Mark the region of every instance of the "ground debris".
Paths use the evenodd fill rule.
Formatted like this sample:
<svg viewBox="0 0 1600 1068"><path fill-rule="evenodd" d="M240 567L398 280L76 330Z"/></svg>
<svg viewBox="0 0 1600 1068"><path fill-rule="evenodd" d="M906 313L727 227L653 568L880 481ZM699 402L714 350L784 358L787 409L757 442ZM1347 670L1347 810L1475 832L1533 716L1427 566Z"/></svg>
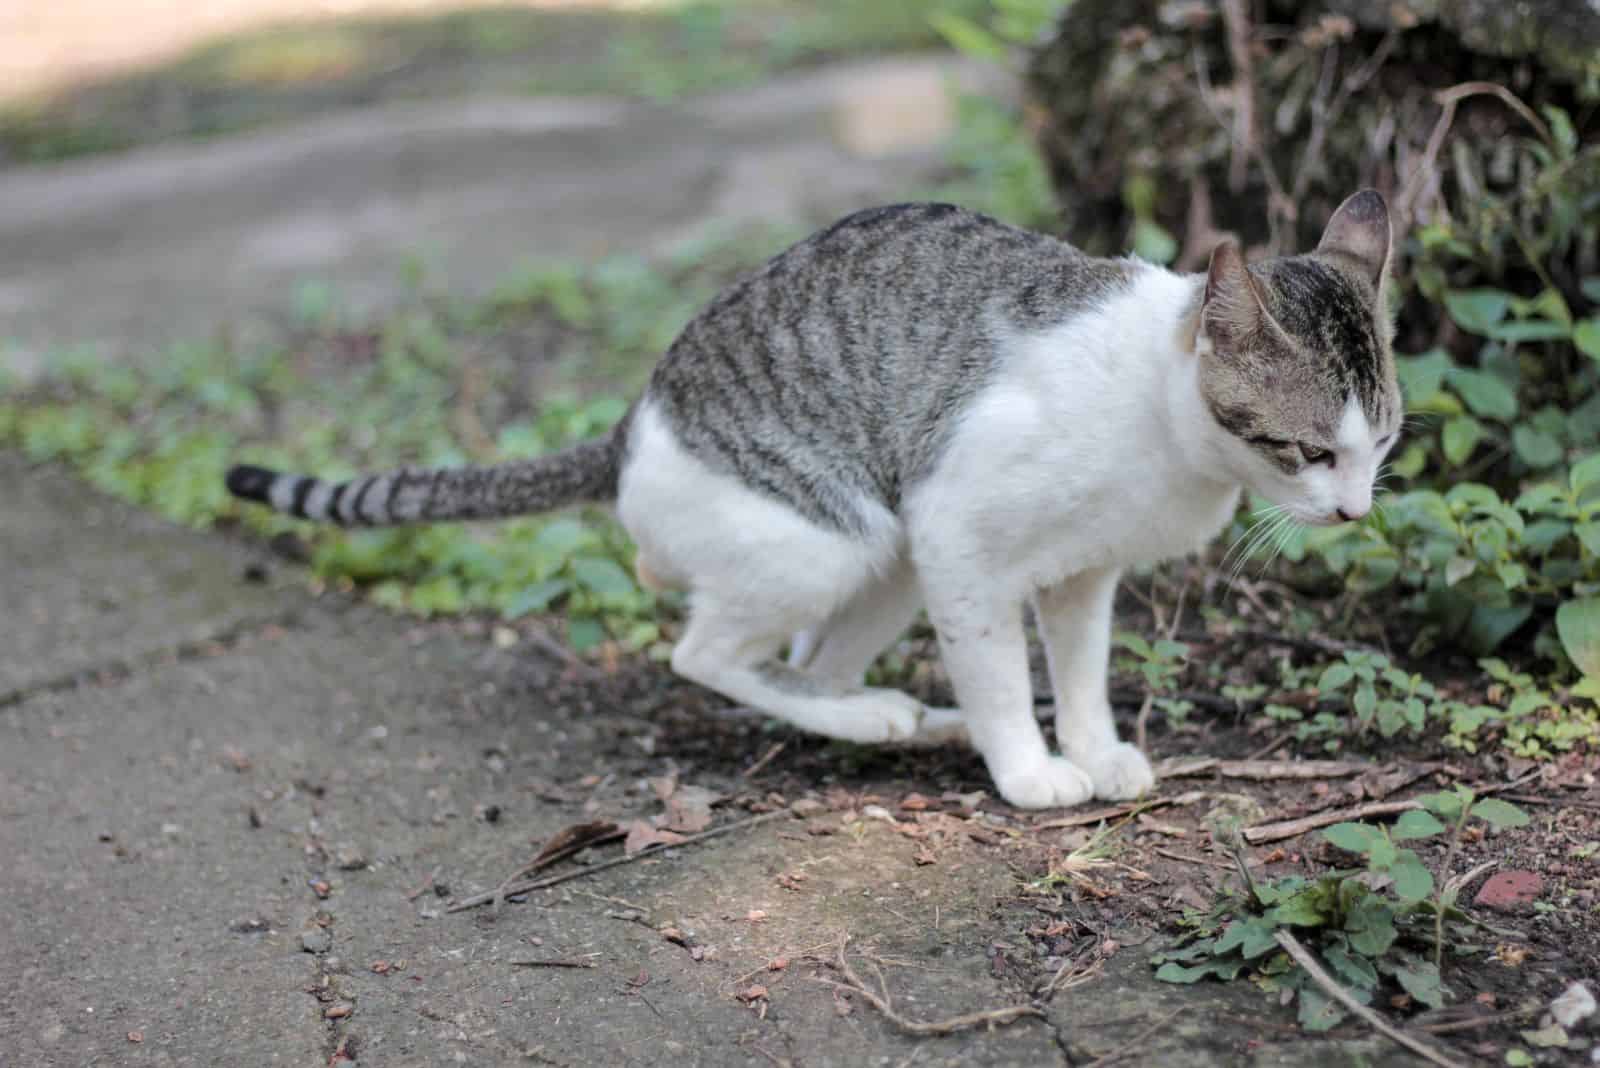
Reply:
<svg viewBox="0 0 1600 1068"><path fill-rule="evenodd" d="M844 982L823 978L817 979L841 991L857 994L875 1008L892 1024L905 1033L915 1035L946 1035L971 1028L1000 1026L1027 1017L1044 1018L1044 1011L1035 1005L1019 1005L971 1013L936 1021L918 1021L907 1018L894 1010L891 996L880 974L880 993L875 993L862 982L850 965L847 955L849 940L848 936L841 941L835 966Z"/></svg>

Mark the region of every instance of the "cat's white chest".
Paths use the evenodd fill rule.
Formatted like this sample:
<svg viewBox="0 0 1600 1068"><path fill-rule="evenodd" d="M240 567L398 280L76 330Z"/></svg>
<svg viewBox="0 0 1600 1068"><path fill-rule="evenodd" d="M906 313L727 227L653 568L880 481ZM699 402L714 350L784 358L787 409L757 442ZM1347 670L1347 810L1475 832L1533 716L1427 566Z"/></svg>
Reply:
<svg viewBox="0 0 1600 1068"><path fill-rule="evenodd" d="M995 580L1022 594L1087 569L1134 567L1193 552L1215 538L1238 506L1238 483L1209 473L1174 432L1175 422L1209 417L1187 409L1172 377L1184 369L1172 345L1174 315L1149 315L1150 304L1171 304L1188 292L1169 276L1153 275L1131 293L1048 334L1019 339L1003 373L968 410L934 478L916 499L913 519L927 538L940 528L969 555L978 554ZM1158 285L1173 288L1171 294L1149 291Z"/></svg>

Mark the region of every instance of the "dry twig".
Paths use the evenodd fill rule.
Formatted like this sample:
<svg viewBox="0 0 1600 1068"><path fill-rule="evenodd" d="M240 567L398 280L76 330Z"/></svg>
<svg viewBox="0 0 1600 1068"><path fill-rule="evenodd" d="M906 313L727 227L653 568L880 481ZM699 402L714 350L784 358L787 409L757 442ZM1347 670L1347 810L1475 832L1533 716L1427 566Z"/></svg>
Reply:
<svg viewBox="0 0 1600 1068"><path fill-rule="evenodd" d="M1436 1051L1425 1043L1388 1023L1374 1011L1361 1003L1338 983L1291 932L1281 929L1275 932L1275 937L1280 945L1328 995L1380 1033L1432 1063L1447 1068L1461 1068L1458 1062Z"/></svg>
<svg viewBox="0 0 1600 1068"><path fill-rule="evenodd" d="M1320 760L1285 761L1253 760L1225 760L1207 757L1193 760L1164 762L1157 769L1160 778L1179 778L1209 775L1258 781L1317 779L1350 777L1372 770L1373 765L1363 762Z"/></svg>
<svg viewBox="0 0 1600 1068"><path fill-rule="evenodd" d="M1508 89L1496 83L1480 81L1462 83L1435 93L1434 98L1441 106L1441 112L1430 135L1420 159L1407 180L1398 202L1398 214L1404 226L1409 227L1414 218L1416 200L1433 171L1439 152L1452 125L1460 102L1473 96L1492 95L1499 99L1531 125L1544 143L1554 149L1554 140L1548 127L1524 102Z"/></svg>
<svg viewBox="0 0 1600 1068"><path fill-rule="evenodd" d="M1253 845L1296 837L1309 831L1345 821L1357 821L1373 816L1393 815L1420 807L1417 801L1373 802L1342 809L1325 811L1297 819L1282 821L1245 828L1242 832L1245 841Z"/></svg>
<svg viewBox="0 0 1600 1068"><path fill-rule="evenodd" d="M742 778L751 779L769 764L774 759L783 752L787 745L787 740L776 743L768 749L766 753L759 758L741 773Z"/></svg>
<svg viewBox="0 0 1600 1068"><path fill-rule="evenodd" d="M1165 807L1190 805L1204 799L1207 795L1202 791L1190 791L1170 798L1160 797L1101 808L1058 818L1034 825L1032 829L1037 831L1085 826Z"/></svg>
<svg viewBox="0 0 1600 1068"><path fill-rule="evenodd" d="M451 906L447 911L453 913L490 903L501 896L508 897L546 888L640 860L669 848L680 848L739 830L747 829L790 814L788 809L760 814L683 838L679 843L651 845L633 854L611 859L579 870L536 880L522 882L470 897Z"/></svg>
<svg viewBox="0 0 1600 1068"><path fill-rule="evenodd" d="M591 969L598 966L594 961L584 960L538 959L508 961L511 966L537 968L580 969Z"/></svg>
<svg viewBox="0 0 1600 1068"><path fill-rule="evenodd" d="M945 1035L977 1027L993 1027L1013 1022L1024 1017L1044 1017L1043 1011L1035 1005L1021 1005L971 1013L936 1021L927 1022L908 1019L895 1011L886 985L881 985L882 994L875 993L863 983L848 962L846 952L849 941L847 936L840 944L836 966L845 979L843 983L828 979L816 980L859 995L882 1014L892 1024L905 1033L920 1036Z"/></svg>

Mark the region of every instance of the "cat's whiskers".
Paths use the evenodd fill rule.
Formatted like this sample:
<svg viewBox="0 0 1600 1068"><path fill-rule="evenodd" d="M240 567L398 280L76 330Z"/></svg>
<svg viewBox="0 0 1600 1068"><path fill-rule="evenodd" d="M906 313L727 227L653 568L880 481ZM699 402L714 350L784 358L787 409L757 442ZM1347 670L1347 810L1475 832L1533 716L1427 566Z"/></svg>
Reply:
<svg viewBox="0 0 1600 1068"><path fill-rule="evenodd" d="M1275 543L1272 551L1258 573L1258 580L1263 577L1277 557L1287 545L1290 539L1296 535L1302 528L1302 524L1292 515L1285 514L1285 522L1280 522L1276 528Z"/></svg>
<svg viewBox="0 0 1600 1068"><path fill-rule="evenodd" d="M1292 518L1283 506L1273 505L1256 511L1257 520L1230 550L1219 569L1224 571L1226 576L1224 596L1231 592L1247 563L1284 523ZM1232 556L1232 566L1228 566L1228 558Z"/></svg>
<svg viewBox="0 0 1600 1068"><path fill-rule="evenodd" d="M1269 505L1252 513L1252 522L1233 542L1218 565L1219 571L1230 575L1228 585L1231 589L1233 575L1237 575L1237 567L1230 573L1230 562L1237 564L1250 556L1264 536L1269 526L1269 521L1284 512L1283 506Z"/></svg>

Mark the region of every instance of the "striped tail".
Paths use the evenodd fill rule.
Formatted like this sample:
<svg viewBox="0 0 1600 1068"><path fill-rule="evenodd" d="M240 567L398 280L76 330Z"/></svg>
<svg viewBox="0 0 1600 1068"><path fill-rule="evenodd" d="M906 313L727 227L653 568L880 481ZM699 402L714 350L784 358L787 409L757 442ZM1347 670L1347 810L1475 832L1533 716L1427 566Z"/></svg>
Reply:
<svg viewBox="0 0 1600 1068"><path fill-rule="evenodd" d="M621 457L622 428L607 437L584 443L554 455L493 466L438 469L406 469L364 476L337 485L314 477L281 473L254 466L235 466L226 473L226 486L233 496L266 504L276 510L301 518L350 525L389 525L416 522L491 519L539 513L582 501L609 501L615 498Z"/></svg>

